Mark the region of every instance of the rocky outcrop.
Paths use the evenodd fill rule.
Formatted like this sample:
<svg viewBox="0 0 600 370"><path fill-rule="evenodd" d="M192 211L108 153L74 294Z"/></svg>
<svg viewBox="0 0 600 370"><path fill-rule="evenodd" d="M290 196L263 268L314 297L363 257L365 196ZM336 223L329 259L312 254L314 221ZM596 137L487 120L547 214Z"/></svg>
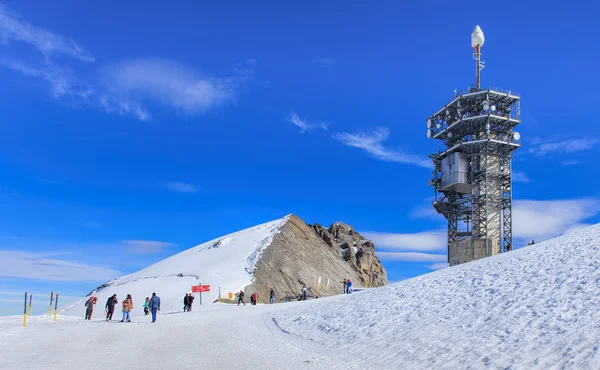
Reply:
<svg viewBox="0 0 600 370"><path fill-rule="evenodd" d="M326 229L319 225L308 225L297 216L291 215L286 223L274 237L272 242L263 252L254 272L254 282L244 290L248 298L253 292L257 292L259 302L268 302L270 288L275 289L277 302L298 296L303 287L309 288L309 296L328 296L343 293L343 279L351 279L355 288L381 286L387 284L386 272L376 256L374 244L365 239L350 226L339 222Z"/></svg>

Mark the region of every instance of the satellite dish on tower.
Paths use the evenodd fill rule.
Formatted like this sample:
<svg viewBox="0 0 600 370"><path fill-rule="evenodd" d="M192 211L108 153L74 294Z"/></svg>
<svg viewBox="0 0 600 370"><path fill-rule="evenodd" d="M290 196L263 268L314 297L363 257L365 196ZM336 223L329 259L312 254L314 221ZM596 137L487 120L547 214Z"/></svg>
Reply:
<svg viewBox="0 0 600 370"><path fill-rule="evenodd" d="M478 46L480 47L484 45L485 39L484 35L479 25L476 25L471 35L471 41L472 47L476 47Z"/></svg>
<svg viewBox="0 0 600 370"><path fill-rule="evenodd" d="M519 140L520 138L520 133L516 132L514 132L513 135L514 140Z"/></svg>
<svg viewBox="0 0 600 370"><path fill-rule="evenodd" d="M427 132L427 138L431 138L433 133L434 132L430 129L428 129Z"/></svg>
<svg viewBox="0 0 600 370"><path fill-rule="evenodd" d="M427 123L427 127L428 129L432 127L432 123L431 119L428 119Z"/></svg>

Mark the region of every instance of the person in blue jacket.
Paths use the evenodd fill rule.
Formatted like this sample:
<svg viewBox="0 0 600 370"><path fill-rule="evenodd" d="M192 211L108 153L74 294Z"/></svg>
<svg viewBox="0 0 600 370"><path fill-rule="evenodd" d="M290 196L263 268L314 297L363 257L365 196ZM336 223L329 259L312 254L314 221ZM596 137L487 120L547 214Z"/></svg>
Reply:
<svg viewBox="0 0 600 370"><path fill-rule="evenodd" d="M155 294L157 293L152 293L152 297L150 301L149 307L152 314L152 322L153 324L156 320L157 311L160 311L160 298Z"/></svg>
<svg viewBox="0 0 600 370"><path fill-rule="evenodd" d="M352 290L352 283L349 278L347 281L347 294L351 294Z"/></svg>

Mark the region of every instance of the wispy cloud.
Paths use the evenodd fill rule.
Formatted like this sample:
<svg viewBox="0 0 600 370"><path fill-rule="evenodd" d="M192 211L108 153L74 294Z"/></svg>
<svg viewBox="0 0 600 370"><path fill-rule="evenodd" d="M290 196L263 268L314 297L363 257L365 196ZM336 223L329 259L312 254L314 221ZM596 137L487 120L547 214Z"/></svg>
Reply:
<svg viewBox="0 0 600 370"><path fill-rule="evenodd" d="M239 81L235 75L223 78L206 77L186 65L163 59L131 59L115 63L103 69L100 74L100 79L103 86L115 96L123 98L127 101L144 101L161 104L181 112L190 114L203 113L212 108L234 101L234 94Z"/></svg>
<svg viewBox="0 0 600 370"><path fill-rule="evenodd" d="M143 255L155 254L175 246L175 244L169 242L146 240L125 240L121 242L125 245L126 251L132 254Z"/></svg>
<svg viewBox="0 0 600 370"><path fill-rule="evenodd" d="M384 249L389 251L394 250L405 250L426 252L437 251L442 251L446 249L447 241L446 232L442 230L437 230L435 231L428 231L413 233L395 233L373 232L368 232L362 233L365 237L373 241L377 248Z"/></svg>
<svg viewBox="0 0 600 370"><path fill-rule="evenodd" d="M442 262L447 261L447 254L438 254L418 252L387 252L383 251L381 252L377 252L377 256L382 260L391 261L420 262Z"/></svg>
<svg viewBox="0 0 600 370"><path fill-rule="evenodd" d="M288 117L287 121L295 125L300 128L300 132L303 133L308 131L314 128L320 128L326 130L328 129L328 125L326 122L314 123L310 123L304 119L300 118L296 112L292 111Z"/></svg>
<svg viewBox="0 0 600 370"><path fill-rule="evenodd" d="M438 262L440 263L435 263L428 266L429 269L432 270L438 270L443 269L449 267L449 264L446 262Z"/></svg>
<svg viewBox="0 0 600 370"><path fill-rule="evenodd" d="M373 157L382 161L393 162L415 165L426 168L432 168L431 162L425 158L415 155L405 153L401 151L394 150L384 147L383 142L389 137L389 130L384 127L379 127L368 132L346 133L337 133L333 135L333 138L343 143L344 145L361 149L365 151Z"/></svg>
<svg viewBox="0 0 600 370"><path fill-rule="evenodd" d="M121 275L118 271L102 266L92 265L53 258L53 255L41 253L37 253L8 250L0 250L0 259L2 262L2 267L0 270L0 277L20 278L41 280L64 281L106 281Z"/></svg>
<svg viewBox="0 0 600 370"><path fill-rule="evenodd" d="M512 179L514 182L518 182L527 183L531 182L531 181L528 176L524 173L522 172L514 171L512 174Z"/></svg>
<svg viewBox="0 0 600 370"><path fill-rule="evenodd" d="M317 59L317 63L329 68L334 66L336 65L336 61L334 58L330 57L325 57Z"/></svg>
<svg viewBox="0 0 600 370"><path fill-rule="evenodd" d="M600 143L600 138L585 137L584 138L570 139L555 141L541 141L533 145L527 152L538 155L546 155L552 153L572 153L592 149L596 144Z"/></svg>
<svg viewBox="0 0 600 370"><path fill-rule="evenodd" d="M172 181L174 182L169 182L165 184L166 188L177 192L184 193L194 193L198 192L198 188L194 185L182 182Z"/></svg>
<svg viewBox="0 0 600 370"><path fill-rule="evenodd" d="M159 105L184 114L201 114L225 104L235 102L235 94L239 85L251 77L252 72L247 68L238 68L224 77L212 77L203 75L191 67L166 59L128 59L105 66L92 76L88 71L84 73L75 66L57 62L56 56L65 55L87 63L96 61L91 53L80 46L73 40L36 26L32 25L0 4L0 46L10 46L10 41L18 41L32 45L44 55L43 60L35 62L25 58L7 57L0 58L0 65L28 77L43 81L49 86L52 97L73 107L88 107L115 114L131 116L143 121L149 120L153 117L145 105ZM246 65L253 65L256 60L246 60Z"/></svg>
<svg viewBox="0 0 600 370"><path fill-rule="evenodd" d="M18 15L8 10L6 6L0 4L0 41L6 43L10 41L20 41L34 46L47 57L58 54L63 54L82 61L89 62L94 62L95 58L91 53L78 45L75 41L31 24L24 20Z"/></svg>
<svg viewBox="0 0 600 370"><path fill-rule="evenodd" d="M580 199L554 200L515 200L513 203L513 231L515 239L528 240L533 239L539 241L562 235L570 231L586 226L585 221L599 214L600 214L600 199L594 198L582 198Z"/></svg>
<svg viewBox="0 0 600 370"><path fill-rule="evenodd" d="M561 165L562 164L566 166L572 166L577 165L581 163L581 161L575 160L563 160L565 161L561 161Z"/></svg>

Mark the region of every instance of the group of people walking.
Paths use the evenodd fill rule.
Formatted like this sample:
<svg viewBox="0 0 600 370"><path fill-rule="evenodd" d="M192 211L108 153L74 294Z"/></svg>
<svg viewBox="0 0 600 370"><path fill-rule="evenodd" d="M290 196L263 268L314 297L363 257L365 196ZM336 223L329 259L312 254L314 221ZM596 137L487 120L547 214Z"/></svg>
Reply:
<svg viewBox="0 0 600 370"><path fill-rule="evenodd" d="M241 291L237 294L238 296L237 305L243 304L245 306L246 304L244 300L245 294L243 290L239 290ZM258 293L254 292L253 292L250 297L250 301L251 305L257 305ZM275 292L273 288L270 289L269 298L269 303L273 304L274 302L275 304Z"/></svg>
<svg viewBox="0 0 600 370"><path fill-rule="evenodd" d="M152 297L147 297L144 304L144 311L145 315L152 313L152 322L154 323L156 320L157 311L160 311L160 298L154 293L152 293ZM126 298L122 302L122 320L119 322L131 322L130 314L134 307L131 294L127 294ZM114 294L108 298L105 307L106 321L112 321L115 307L119 302L116 294ZM97 302L97 297L92 296L85 302L86 310L86 314L85 316L86 320L91 320L94 306Z"/></svg>

